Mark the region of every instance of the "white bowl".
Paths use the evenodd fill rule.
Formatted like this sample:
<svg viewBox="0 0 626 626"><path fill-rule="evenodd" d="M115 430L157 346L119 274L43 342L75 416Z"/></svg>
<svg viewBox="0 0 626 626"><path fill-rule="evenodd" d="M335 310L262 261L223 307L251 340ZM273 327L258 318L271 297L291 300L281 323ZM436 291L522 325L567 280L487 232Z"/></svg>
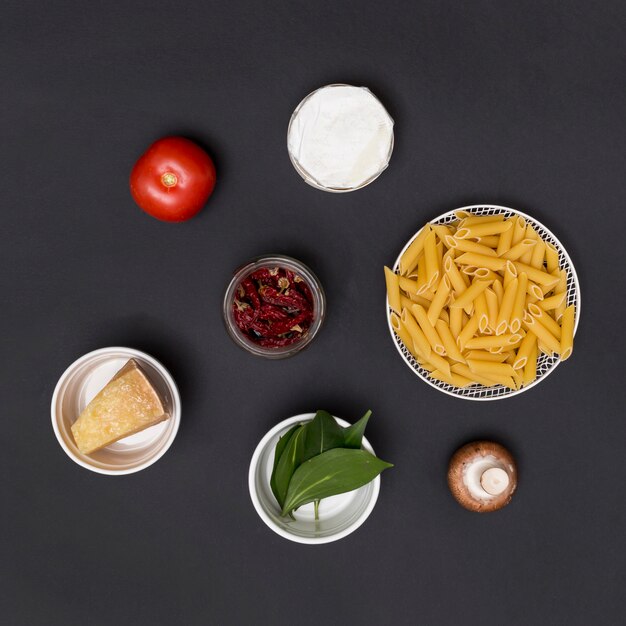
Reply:
<svg viewBox="0 0 626 626"><path fill-rule="evenodd" d="M249 472L249 491L254 506L261 519L275 532L285 538L295 542L307 544L321 544L339 540L356 530L368 518L376 503L380 488L380 475L366 485L356 490L321 500L319 507L319 521L315 521L312 503L301 507L295 512L296 521L280 516L280 508L271 490L270 481L273 466L275 446L279 438L295 424L310 421L315 417L314 412L291 417L278 424L265 435L258 445L252 457ZM362 443L363 448L374 455L374 450L364 436ZM335 417L339 426L346 427L349 423Z"/></svg>
<svg viewBox="0 0 626 626"><path fill-rule="evenodd" d="M153 464L168 450L177 434L180 422L181 409L179 393L174 380L162 364L146 353L126 347L111 347L93 351L81 357L68 367L59 380L54 391L51 404L52 425L59 444L70 458L79 465L94 472L110 475L121 475L137 472ZM170 416L167 420L118 441L103 449L87 455L80 452L71 433L71 427L85 407L130 358L135 358L159 393L166 409Z"/></svg>
<svg viewBox="0 0 626 626"><path fill-rule="evenodd" d="M386 310L388 327L395 346L405 362L416 375L435 388L449 395L470 400L484 401L495 400L515 396L530 389L544 380L561 362L560 358L544 354L539 355L537 365L537 377L533 382L515 391L501 385L487 387L476 384L461 388L430 378L427 371L420 366L395 333L392 327L390 318L391 310L386 298ZM448 224L456 219L456 212L462 211L476 215L490 215L503 214L507 217L520 216L533 226L544 241L548 241L554 245L559 254L559 266L568 272L566 303L575 305L575 318L574 335L577 330L581 312L581 301L579 281L572 261L564 247L552 232L537 220L522 212L511 208L497 205L470 205L446 212L431 220L431 224ZM392 269L398 272L400 258L422 229L420 229L406 244L400 252Z"/></svg>

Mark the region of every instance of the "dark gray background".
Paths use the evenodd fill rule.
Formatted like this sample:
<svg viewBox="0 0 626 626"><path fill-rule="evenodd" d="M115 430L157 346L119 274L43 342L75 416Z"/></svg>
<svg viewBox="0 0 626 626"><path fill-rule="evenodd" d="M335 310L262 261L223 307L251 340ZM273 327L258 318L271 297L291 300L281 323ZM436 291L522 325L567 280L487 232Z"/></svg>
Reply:
<svg viewBox="0 0 626 626"><path fill-rule="evenodd" d="M625 364L624 301L626 7L621 0L597 2L252 2L36 2L5 0L0 14L1 196L0 274L3 291L0 558L2 622L10 625L267 624L618 624L626 621L624 537ZM538 388L510 400L479 404L447 397L417 379L401 361L386 330L383 268L424 221L448 209L476 202L501 203L529 212L553 230L569 250L582 282L583 312L573 357ZM338 543L313 548L285 541L265 527L251 506L247 486L248 463L256 444L269 427L289 416L323 407L352 421L370 407L374 412L368 434L379 455L397 465L383 476L379 503L364 527ZM107 345L127 345L148 351L172 369L184 401L181 431L169 453L153 467L136 475L114 479L85 471L65 457L50 428L49 404L54 385L65 367L82 354ZM367 189L341 196L320 192L301 182L286 153L286 127L293 108L312 89L336 81L368 85L396 119L396 147L389 169ZM261 252L289 253L311 265L326 287L329 309L326 325L309 350L288 361L267 363L238 350L222 328L221 297L234 267ZM152 141L168 133L186 134L207 146L218 164L218 186L204 213L184 225L163 224L144 215L129 197L128 176L133 163ZM447 460L458 445L477 437L492 437L509 446L518 459L521 485L510 507L484 517L461 510L446 490Z"/></svg>

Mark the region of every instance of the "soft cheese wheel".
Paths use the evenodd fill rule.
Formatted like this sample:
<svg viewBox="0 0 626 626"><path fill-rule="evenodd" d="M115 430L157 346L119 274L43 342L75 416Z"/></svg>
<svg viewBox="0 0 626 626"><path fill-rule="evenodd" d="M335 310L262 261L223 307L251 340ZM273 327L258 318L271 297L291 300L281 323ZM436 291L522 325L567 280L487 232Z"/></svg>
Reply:
<svg viewBox="0 0 626 626"><path fill-rule="evenodd" d="M135 359L130 359L92 400L82 412L71 428L76 443L81 453L88 454L107 446L125 437L143 430L168 418L159 395Z"/></svg>
<svg viewBox="0 0 626 626"><path fill-rule="evenodd" d="M306 181L315 186L332 191L349 191L360 188L372 181L387 167L393 146L393 121L379 100L366 88L340 84L326 86L312 93L302 101L292 116L288 132L288 147L290 156L296 168Z"/></svg>

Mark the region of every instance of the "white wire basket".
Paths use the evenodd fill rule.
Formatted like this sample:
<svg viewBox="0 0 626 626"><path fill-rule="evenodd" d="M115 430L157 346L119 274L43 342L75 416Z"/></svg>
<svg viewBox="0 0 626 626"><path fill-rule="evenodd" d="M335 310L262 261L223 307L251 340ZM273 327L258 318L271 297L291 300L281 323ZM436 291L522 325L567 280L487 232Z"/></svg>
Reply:
<svg viewBox="0 0 626 626"><path fill-rule="evenodd" d="M428 371L421 367L392 328L390 318L392 312L386 299L386 308L388 327L393 341L404 361L417 376L440 391L453 396L470 400L485 401L501 399L517 395L534 387L546 378L560 364L560 358L543 353L539 357L537 363L537 377L533 382L515 391L499 384L488 388L477 383L462 388L429 377ZM527 223L531 224L544 241L549 242L555 247L559 255L559 268L567 270L567 285L566 304L575 306L574 335L577 331L581 310L580 286L574 266L565 248L552 232L531 216L511 208L495 205L470 205L447 212L430 221L431 224L447 225L459 219L455 214L459 211L479 216L504 214L506 218L517 216L523 217ZM419 233L421 228L407 243L398 256L392 268L398 274L400 258Z"/></svg>

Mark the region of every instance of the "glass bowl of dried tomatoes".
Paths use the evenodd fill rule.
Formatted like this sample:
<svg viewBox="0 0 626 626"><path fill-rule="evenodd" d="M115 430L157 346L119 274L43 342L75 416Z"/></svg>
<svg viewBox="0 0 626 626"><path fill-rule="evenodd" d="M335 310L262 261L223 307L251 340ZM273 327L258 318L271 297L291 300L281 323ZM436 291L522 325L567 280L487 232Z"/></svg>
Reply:
<svg viewBox="0 0 626 626"><path fill-rule="evenodd" d="M236 271L226 291L223 306L224 321L229 334L236 344L254 355L272 359L278 359L292 356L310 344L320 329L324 319L326 306L325 294L317 277L306 265L295 259L282 255L266 255L251 260Z"/></svg>

